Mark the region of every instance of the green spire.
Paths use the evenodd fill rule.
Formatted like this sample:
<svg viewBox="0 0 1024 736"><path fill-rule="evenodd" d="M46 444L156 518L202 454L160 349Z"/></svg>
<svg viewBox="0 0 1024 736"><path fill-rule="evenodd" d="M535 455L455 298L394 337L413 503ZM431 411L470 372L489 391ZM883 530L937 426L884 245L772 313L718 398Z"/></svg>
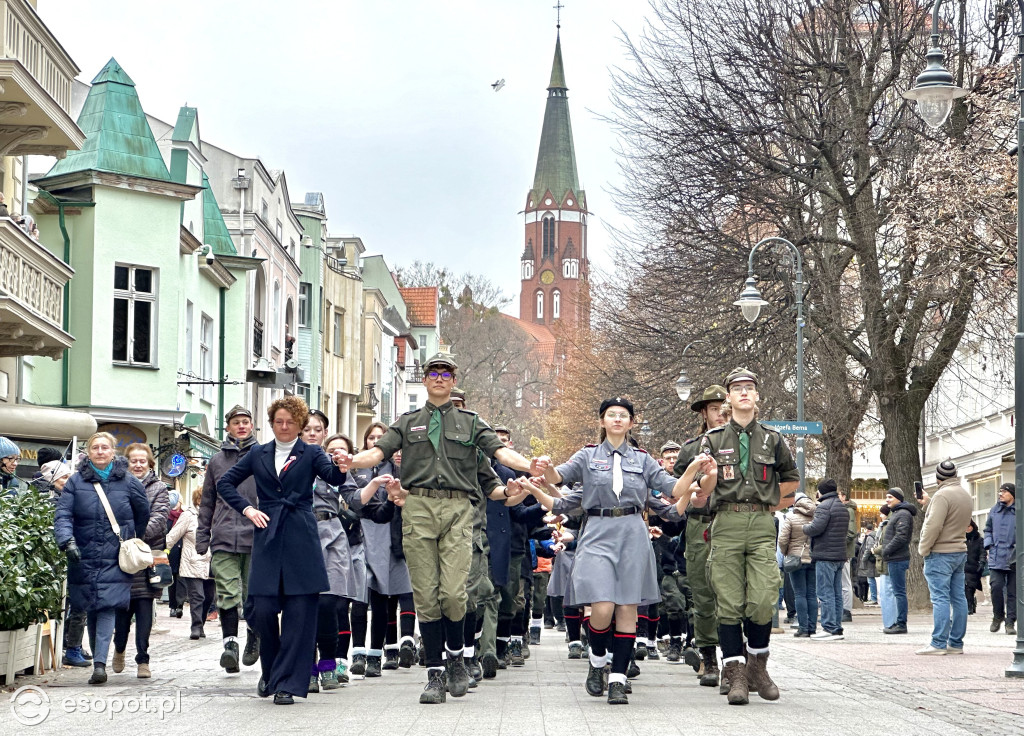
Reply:
<svg viewBox="0 0 1024 736"><path fill-rule="evenodd" d="M560 44L560 36L556 36L556 44L549 86L532 194L535 202L549 190L560 203L571 189L578 197L582 198L579 188L564 72Z"/></svg>
<svg viewBox="0 0 1024 736"><path fill-rule="evenodd" d="M220 255L237 255L237 251L234 245L211 187L207 175L204 171L202 179L203 189L202 195L203 199L204 235L204 243L211 245L214 253Z"/></svg>
<svg viewBox="0 0 1024 736"><path fill-rule="evenodd" d="M135 89L135 84L113 57L94 79L77 123L87 137L81 150L68 152L66 158L57 162L47 175L49 177L85 171L99 171L159 180L170 181L171 177L158 148Z"/></svg>
<svg viewBox="0 0 1024 736"><path fill-rule="evenodd" d="M190 142L199 147L201 146L198 124L197 113L197 109L193 107L183 106L180 109L172 134L172 141L186 142Z"/></svg>

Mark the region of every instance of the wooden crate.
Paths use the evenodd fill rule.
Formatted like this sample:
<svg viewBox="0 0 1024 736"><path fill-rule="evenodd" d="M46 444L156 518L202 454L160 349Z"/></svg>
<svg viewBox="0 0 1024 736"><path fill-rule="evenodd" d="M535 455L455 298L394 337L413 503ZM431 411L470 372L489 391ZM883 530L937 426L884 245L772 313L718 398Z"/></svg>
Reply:
<svg viewBox="0 0 1024 736"><path fill-rule="evenodd" d="M10 631L0 631L0 677L4 678L5 684L13 681L15 673L37 666L37 656L41 633L40 624L35 624L25 629Z"/></svg>

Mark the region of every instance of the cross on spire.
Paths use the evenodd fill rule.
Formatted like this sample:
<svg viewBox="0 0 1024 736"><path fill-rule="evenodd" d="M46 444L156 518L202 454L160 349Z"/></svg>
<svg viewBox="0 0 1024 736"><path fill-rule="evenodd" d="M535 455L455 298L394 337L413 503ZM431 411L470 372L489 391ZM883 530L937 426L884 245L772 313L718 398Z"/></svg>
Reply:
<svg viewBox="0 0 1024 736"><path fill-rule="evenodd" d="M560 30L560 12L563 7L566 7L558 0L557 0L557 4L552 8L556 9L557 17L556 24L556 28Z"/></svg>

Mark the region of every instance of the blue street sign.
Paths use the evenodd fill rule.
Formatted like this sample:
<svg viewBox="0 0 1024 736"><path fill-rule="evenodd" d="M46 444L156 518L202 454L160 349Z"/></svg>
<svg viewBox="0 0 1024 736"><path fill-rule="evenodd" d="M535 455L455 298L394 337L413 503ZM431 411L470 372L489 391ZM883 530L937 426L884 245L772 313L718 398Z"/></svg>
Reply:
<svg viewBox="0 0 1024 736"><path fill-rule="evenodd" d="M776 421L764 421L764 425L774 428L782 434L793 435L819 435L823 433L823 424L819 422Z"/></svg>

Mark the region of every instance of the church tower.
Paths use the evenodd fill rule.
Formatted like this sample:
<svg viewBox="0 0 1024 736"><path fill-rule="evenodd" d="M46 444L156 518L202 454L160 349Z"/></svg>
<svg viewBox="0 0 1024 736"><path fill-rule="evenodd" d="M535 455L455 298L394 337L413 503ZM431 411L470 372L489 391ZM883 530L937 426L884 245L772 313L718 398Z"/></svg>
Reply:
<svg viewBox="0 0 1024 736"><path fill-rule="evenodd" d="M560 323L570 328L589 327L590 320L588 280L589 275L586 196L578 180L559 33L555 49L533 186L528 192L524 214L525 246L521 259L520 321L550 327Z"/></svg>

